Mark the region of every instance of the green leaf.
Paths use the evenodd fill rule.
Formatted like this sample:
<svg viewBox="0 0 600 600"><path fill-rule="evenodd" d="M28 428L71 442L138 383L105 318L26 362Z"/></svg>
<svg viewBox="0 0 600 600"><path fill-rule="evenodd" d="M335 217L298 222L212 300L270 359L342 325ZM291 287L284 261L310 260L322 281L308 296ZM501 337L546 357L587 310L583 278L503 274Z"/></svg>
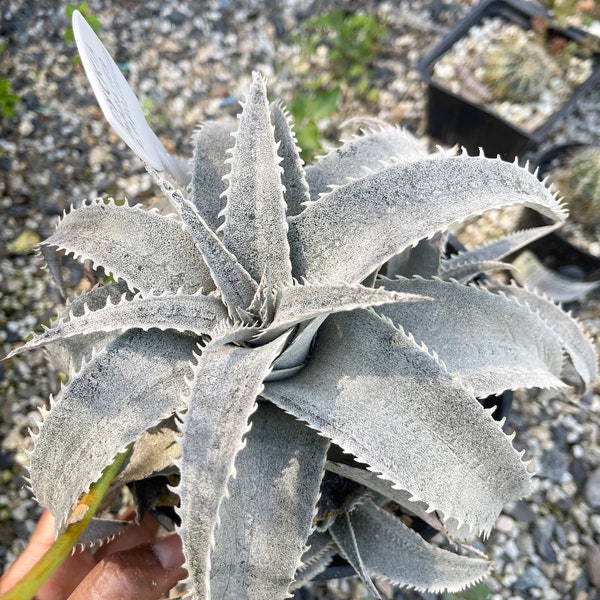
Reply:
<svg viewBox="0 0 600 600"><path fill-rule="evenodd" d="M6 244L6 250L12 254L21 254L25 255L30 254L35 250L35 246L40 243L41 239L37 232L32 230L25 230L18 235L14 240Z"/></svg>
<svg viewBox="0 0 600 600"><path fill-rule="evenodd" d="M335 86L335 87L317 92L312 100L311 105L312 110L311 117L316 123L320 120L325 119L331 116L336 108L340 92L340 86Z"/></svg>
<svg viewBox="0 0 600 600"><path fill-rule="evenodd" d="M314 120L311 119L303 122L296 121L299 123L297 130L298 143L302 149L301 156L307 162L313 159L315 155L319 153L322 149L321 144L321 137L318 126Z"/></svg>
<svg viewBox="0 0 600 600"><path fill-rule="evenodd" d="M304 120L308 115L306 108L307 104L307 99L304 93L296 93L293 97L289 105L289 108L297 124L298 123Z"/></svg>
<svg viewBox="0 0 600 600"><path fill-rule="evenodd" d="M112 481L128 454L128 449L118 454L102 472L98 480L93 483L89 491L75 508L72 514L68 528L58 536L56 540L19 582L8 591L1 595L1 600L31 600L44 583L49 580L72 552L80 539L84 541L89 524L95 530L94 514L98 511ZM114 525L110 530L115 533Z"/></svg>
<svg viewBox="0 0 600 600"><path fill-rule="evenodd" d="M458 593L450 593L444 594L444 600L488 600L493 591L486 583L481 583L469 589L464 590Z"/></svg>
<svg viewBox="0 0 600 600"><path fill-rule="evenodd" d="M78 10L86 21L97 35L98 35L102 27L100 20L94 15L89 12L89 5L85 2L80 2L77 6L69 5L65 6L65 13L69 20L71 20L74 12ZM73 27L68 27L63 36L66 42L75 42Z"/></svg>

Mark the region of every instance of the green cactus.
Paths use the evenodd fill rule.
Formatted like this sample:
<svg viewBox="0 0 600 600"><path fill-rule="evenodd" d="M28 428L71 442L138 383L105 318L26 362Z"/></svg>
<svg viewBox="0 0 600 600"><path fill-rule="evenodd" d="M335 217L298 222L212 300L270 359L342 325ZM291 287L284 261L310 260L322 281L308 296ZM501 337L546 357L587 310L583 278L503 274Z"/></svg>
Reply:
<svg viewBox="0 0 600 600"><path fill-rule="evenodd" d="M573 154L569 160L565 170L565 175L559 185L561 191L564 195L574 221L589 226L597 226L600 222L600 147L586 147Z"/></svg>
<svg viewBox="0 0 600 600"><path fill-rule="evenodd" d="M503 35L495 42L484 60L483 82L489 87L495 98L514 102L535 101L548 84L556 66L552 58L547 54L542 46L525 37L517 38L512 35Z"/></svg>

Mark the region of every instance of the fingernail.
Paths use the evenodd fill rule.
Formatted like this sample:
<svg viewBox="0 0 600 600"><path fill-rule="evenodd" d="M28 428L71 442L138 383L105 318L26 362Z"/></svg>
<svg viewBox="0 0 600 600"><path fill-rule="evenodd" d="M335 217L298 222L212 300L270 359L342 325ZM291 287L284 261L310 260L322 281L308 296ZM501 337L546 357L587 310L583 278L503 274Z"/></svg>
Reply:
<svg viewBox="0 0 600 600"><path fill-rule="evenodd" d="M164 569L169 570L179 567L184 563L184 556L182 551L181 540L178 535L174 534L162 537L152 543L152 549L154 554Z"/></svg>

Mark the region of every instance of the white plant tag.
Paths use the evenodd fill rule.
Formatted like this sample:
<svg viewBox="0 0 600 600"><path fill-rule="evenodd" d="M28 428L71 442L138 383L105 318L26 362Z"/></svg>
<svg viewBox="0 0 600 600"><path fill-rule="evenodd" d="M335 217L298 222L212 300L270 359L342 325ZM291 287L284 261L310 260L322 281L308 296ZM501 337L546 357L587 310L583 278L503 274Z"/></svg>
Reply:
<svg viewBox="0 0 600 600"><path fill-rule="evenodd" d="M95 95L107 121L127 145L146 163L157 170L168 170L180 184L186 185L189 177L173 157L171 157L147 122L137 97L109 53L80 12L75 10L72 17L73 32L82 63Z"/></svg>

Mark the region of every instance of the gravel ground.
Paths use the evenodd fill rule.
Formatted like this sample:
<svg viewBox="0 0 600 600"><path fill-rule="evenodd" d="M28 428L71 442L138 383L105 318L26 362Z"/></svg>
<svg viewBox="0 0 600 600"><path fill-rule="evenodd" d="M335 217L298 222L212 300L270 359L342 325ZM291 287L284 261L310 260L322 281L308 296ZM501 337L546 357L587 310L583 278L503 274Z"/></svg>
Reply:
<svg viewBox="0 0 600 600"><path fill-rule="evenodd" d="M58 297L31 245L50 234L59 214L72 203L100 195L149 200L157 194L139 161L105 124L80 65L74 64L75 46L63 39L68 23L62 4L46 0L7 0L0 9L0 43L7 45L0 57L0 77L9 79L20 99L13 117L0 119L0 353L4 355L36 325L52 316ZM299 56L291 37L304 19L335 4L331 2L212 0L197 3L163 0L112 2L89 1L90 11L102 22L101 37L143 100L151 124L170 151L185 158L191 154L190 135L199 121L235 114L254 68L268 75L271 95L289 101L297 84ZM493 600L531 598L589 600L600 598L600 397L592 393L576 403L519 396L516 400L509 427L517 433L515 443L533 461L538 475L532 497L507 507L489 540L482 546L494 560L494 572L488 582ZM322 126L331 144L335 143L334 128L347 116L373 114L393 123L401 123L421 136L425 131L425 87L413 69L420 59L473 3L466 0L398 0L394 2L357 1L345 3L349 8L377 14L389 22L385 53L377 62L375 85L380 89L378 102L368 105L347 93L338 114ZM35 411L57 387L56 376L49 372L42 354L33 352L0 364L0 568L11 562L23 548L41 511L22 484L29 428L35 426ZM594 89L580 103L576 111L556 127L547 144L575 140L600 143L600 89ZM362 598L362 589L351 580L319 590L320 598ZM577 308L594 336L600 333L599 297L593 296ZM88 284L82 269L73 263L69 272L72 285L82 290ZM387 590L387 598L433 598L437 596ZM318 57L309 68L318 68Z"/></svg>

